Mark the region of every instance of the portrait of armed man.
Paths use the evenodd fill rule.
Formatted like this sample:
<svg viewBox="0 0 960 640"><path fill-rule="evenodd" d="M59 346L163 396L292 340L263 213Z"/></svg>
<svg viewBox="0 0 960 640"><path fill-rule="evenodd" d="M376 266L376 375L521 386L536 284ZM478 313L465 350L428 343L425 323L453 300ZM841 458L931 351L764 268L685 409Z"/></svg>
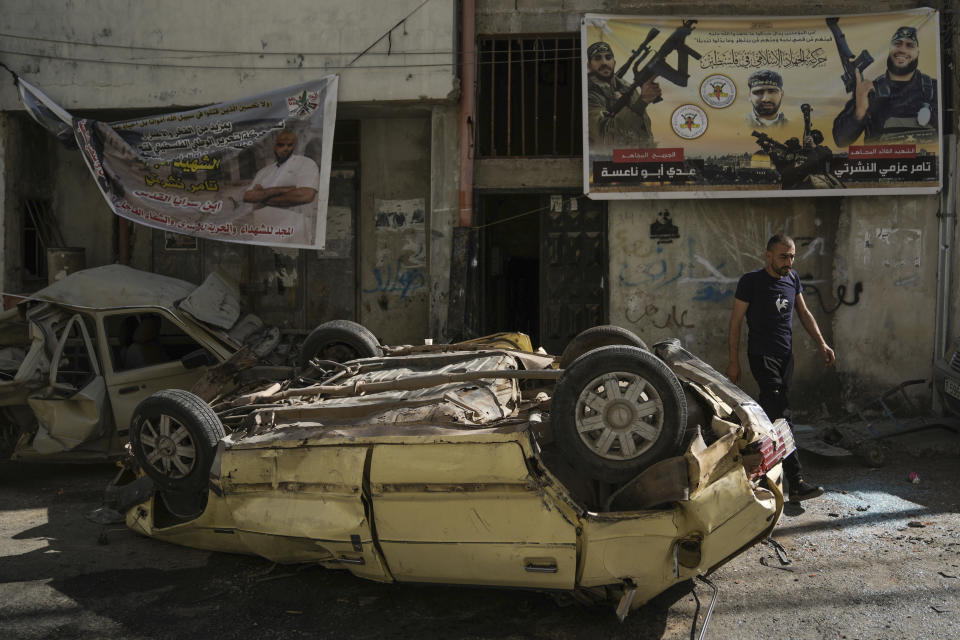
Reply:
<svg viewBox="0 0 960 640"><path fill-rule="evenodd" d="M920 52L920 46L916 28L902 25L893 34L890 39L885 73L871 81L866 80L860 70L856 70L856 84L853 94L833 123L833 137L837 146L848 146L858 140L862 134L865 143L922 141L934 139L938 132L938 92L936 80L918 69Z"/></svg>

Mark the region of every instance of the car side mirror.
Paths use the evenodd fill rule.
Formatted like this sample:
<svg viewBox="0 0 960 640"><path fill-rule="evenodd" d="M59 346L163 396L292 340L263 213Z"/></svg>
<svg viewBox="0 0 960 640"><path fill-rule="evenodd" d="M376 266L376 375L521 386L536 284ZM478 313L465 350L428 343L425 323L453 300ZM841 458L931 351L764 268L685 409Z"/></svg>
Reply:
<svg viewBox="0 0 960 640"><path fill-rule="evenodd" d="M189 353L182 357L180 361L183 366L187 369L192 369L204 366L211 366L216 364L216 360L208 350L201 348Z"/></svg>

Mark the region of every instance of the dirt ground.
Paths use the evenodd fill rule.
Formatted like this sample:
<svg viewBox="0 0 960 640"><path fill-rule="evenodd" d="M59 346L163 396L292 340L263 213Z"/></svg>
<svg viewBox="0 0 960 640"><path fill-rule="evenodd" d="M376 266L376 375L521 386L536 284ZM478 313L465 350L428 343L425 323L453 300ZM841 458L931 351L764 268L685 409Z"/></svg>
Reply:
<svg viewBox="0 0 960 640"><path fill-rule="evenodd" d="M378 584L312 566L278 566L260 558L196 551L141 537L119 525L101 526L88 521L84 515L100 505L104 487L116 470L109 466L67 466L0 463L0 639L150 639L193 637L237 639L284 638L599 638L691 638L691 623L698 608L701 622L712 594L705 584L688 582L671 589L618 623L611 607L588 607L543 593L475 588ZM807 477L828 489L824 497L787 509L773 537L784 546L792 563L782 567L770 545L758 545L709 576L720 590L707 638L918 639L960 638L960 494L957 446L960 436L949 434L923 449L914 435L886 445L891 459L880 469L870 469L851 457L827 458L804 453Z"/></svg>

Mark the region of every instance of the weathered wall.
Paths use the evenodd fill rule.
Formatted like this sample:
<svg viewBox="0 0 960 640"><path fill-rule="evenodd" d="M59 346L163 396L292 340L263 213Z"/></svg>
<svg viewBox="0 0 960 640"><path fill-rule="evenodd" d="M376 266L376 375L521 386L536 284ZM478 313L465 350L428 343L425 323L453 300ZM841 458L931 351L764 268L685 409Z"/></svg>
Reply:
<svg viewBox="0 0 960 640"><path fill-rule="evenodd" d="M361 130L361 187L359 232L360 254L360 321L387 344L421 342L429 330L429 292L427 274L426 216L431 206L431 118L427 115L419 118L382 118L363 122Z"/></svg>
<svg viewBox="0 0 960 640"><path fill-rule="evenodd" d="M609 210L611 322L632 329L649 342L675 336L720 371L726 369L728 322L737 280L742 273L762 266L766 239L782 230L798 240L796 267L805 287L805 298L824 335L837 352L837 367L824 370L813 342L795 319L796 393L812 393L837 408L845 398L874 394L909 378L928 378L933 341L939 197L930 196L909 198L781 199L760 202L729 200L654 202L611 202ZM665 241L650 238L650 226L662 210L669 210L680 237ZM745 330L741 345L741 365L746 371ZM746 374L743 384L748 391L756 392L752 378ZM844 286L843 304L837 294ZM857 283L863 288L858 297L855 293Z"/></svg>
<svg viewBox="0 0 960 640"><path fill-rule="evenodd" d="M866 387L881 388L913 378L929 378L933 350L935 318L939 221L939 196L919 198L858 198L845 201L850 214L843 217L834 260L836 274L846 280L864 282L863 310L859 305L851 308L855 313L837 313L834 324L838 343L845 345L843 371L857 372L857 379L847 381L855 395Z"/></svg>
<svg viewBox="0 0 960 640"><path fill-rule="evenodd" d="M455 90L455 2L431 0L420 8L421 0L397 0L387 3L376 0L287 0L280 5L251 0L197 3L190 0L170 0L160 3L132 3L125 0L99 0L73 3L56 0L6 0L0 13L0 33L4 34L2 61L68 109L195 106L263 92L317 78L330 73L340 74L340 100L348 102L380 100L402 101L443 100ZM20 110L19 100L10 82L0 86L0 110ZM369 52L355 62L351 61L373 44Z"/></svg>

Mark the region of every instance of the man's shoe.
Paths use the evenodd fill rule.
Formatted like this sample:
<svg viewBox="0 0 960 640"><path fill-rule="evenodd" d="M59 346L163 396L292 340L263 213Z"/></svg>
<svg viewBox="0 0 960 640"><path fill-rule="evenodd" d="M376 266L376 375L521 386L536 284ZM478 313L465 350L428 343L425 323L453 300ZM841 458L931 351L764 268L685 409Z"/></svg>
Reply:
<svg viewBox="0 0 960 640"><path fill-rule="evenodd" d="M789 493L789 502L796 504L802 501L818 497L824 493L823 487L811 485L801 480L791 485Z"/></svg>

